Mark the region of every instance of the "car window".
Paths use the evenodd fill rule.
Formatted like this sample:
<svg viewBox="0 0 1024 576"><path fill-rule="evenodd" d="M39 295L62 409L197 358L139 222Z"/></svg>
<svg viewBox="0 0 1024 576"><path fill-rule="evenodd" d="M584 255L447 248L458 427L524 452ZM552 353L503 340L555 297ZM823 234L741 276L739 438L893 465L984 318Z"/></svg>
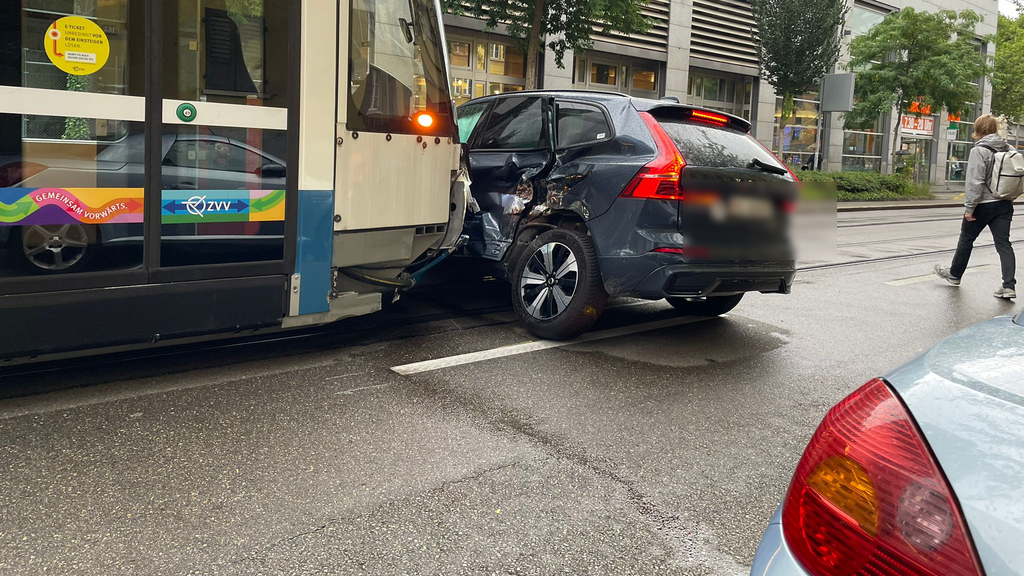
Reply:
<svg viewBox="0 0 1024 576"><path fill-rule="evenodd" d="M481 136L478 148L485 149L517 149L521 150L538 149L544 147L544 121L542 100L537 97L508 97L497 100L488 118L487 124Z"/></svg>
<svg viewBox="0 0 1024 576"><path fill-rule="evenodd" d="M599 107L593 105L573 102L557 102L556 107L556 127L558 148L564 148L603 140L609 137L611 132L605 115Z"/></svg>
<svg viewBox="0 0 1024 576"><path fill-rule="evenodd" d="M688 165L721 168L747 168L754 158L771 165L784 168L778 160L747 133L728 128L722 128L681 121L658 120L677 147Z"/></svg>
<svg viewBox="0 0 1024 576"><path fill-rule="evenodd" d="M468 103L458 107L456 111L460 142L468 143L473 131L487 108L489 102L476 102L474 103Z"/></svg>

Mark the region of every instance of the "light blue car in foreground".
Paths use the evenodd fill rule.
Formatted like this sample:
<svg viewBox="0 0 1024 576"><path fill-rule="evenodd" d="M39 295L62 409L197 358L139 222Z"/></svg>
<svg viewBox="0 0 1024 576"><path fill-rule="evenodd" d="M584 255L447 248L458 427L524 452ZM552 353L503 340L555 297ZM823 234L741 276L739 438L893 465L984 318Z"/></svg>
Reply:
<svg viewBox="0 0 1024 576"><path fill-rule="evenodd" d="M1014 317L1001 317L963 330L883 378L869 382L831 409L816 431L798 465L787 494L768 527L753 562L751 576L919 576L1007 576L1024 574L1024 312Z"/></svg>

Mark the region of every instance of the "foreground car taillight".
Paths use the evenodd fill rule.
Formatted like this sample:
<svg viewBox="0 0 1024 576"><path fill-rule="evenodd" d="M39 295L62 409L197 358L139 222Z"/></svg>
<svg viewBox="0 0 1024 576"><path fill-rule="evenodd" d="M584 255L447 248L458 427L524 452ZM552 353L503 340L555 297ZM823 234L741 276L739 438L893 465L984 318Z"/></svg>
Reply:
<svg viewBox="0 0 1024 576"><path fill-rule="evenodd" d="M669 200L681 200L682 196L679 187L679 180L683 169L686 165L685 161L672 140L653 116L646 112L638 112L655 141L658 153L654 160L644 166L626 187L619 196L624 197Z"/></svg>
<svg viewBox="0 0 1024 576"><path fill-rule="evenodd" d="M806 570L815 576L980 576L982 572L961 513L950 488L909 413L884 381L875 379L866 384L831 409L814 434L799 463L783 505L782 523L787 542Z"/></svg>

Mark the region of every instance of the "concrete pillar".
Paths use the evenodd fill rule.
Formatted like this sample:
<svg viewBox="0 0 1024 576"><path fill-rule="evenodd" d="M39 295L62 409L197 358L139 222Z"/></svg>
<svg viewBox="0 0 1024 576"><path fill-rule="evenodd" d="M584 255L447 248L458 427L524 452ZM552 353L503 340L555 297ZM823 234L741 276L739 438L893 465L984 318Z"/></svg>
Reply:
<svg viewBox="0 0 1024 576"><path fill-rule="evenodd" d="M753 108L752 123L752 132L757 139L774 152L776 150L773 144L773 133L775 125L775 114L777 97L774 89L765 79L758 79L755 88L756 101Z"/></svg>
<svg viewBox="0 0 1024 576"><path fill-rule="evenodd" d="M564 69L557 66L554 51L546 47L542 54L543 58L543 74L539 81L539 88L550 90L567 90L572 88L573 60L574 52L570 50L566 51L563 58ZM547 39L547 44L557 37Z"/></svg>
<svg viewBox="0 0 1024 576"><path fill-rule="evenodd" d="M668 49L664 87L664 96L675 96L682 102L686 101L690 51L691 26L692 14L692 0L672 0L670 9L668 43Z"/></svg>

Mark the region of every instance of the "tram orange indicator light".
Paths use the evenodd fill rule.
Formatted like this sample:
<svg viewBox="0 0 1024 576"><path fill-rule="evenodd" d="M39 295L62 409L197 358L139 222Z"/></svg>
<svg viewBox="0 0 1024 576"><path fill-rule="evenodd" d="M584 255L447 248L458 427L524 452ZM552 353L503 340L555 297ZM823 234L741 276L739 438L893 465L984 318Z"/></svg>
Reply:
<svg viewBox="0 0 1024 576"><path fill-rule="evenodd" d="M419 112L414 118L415 122L422 128L429 128L433 125L434 121L433 117L429 113L425 112Z"/></svg>

